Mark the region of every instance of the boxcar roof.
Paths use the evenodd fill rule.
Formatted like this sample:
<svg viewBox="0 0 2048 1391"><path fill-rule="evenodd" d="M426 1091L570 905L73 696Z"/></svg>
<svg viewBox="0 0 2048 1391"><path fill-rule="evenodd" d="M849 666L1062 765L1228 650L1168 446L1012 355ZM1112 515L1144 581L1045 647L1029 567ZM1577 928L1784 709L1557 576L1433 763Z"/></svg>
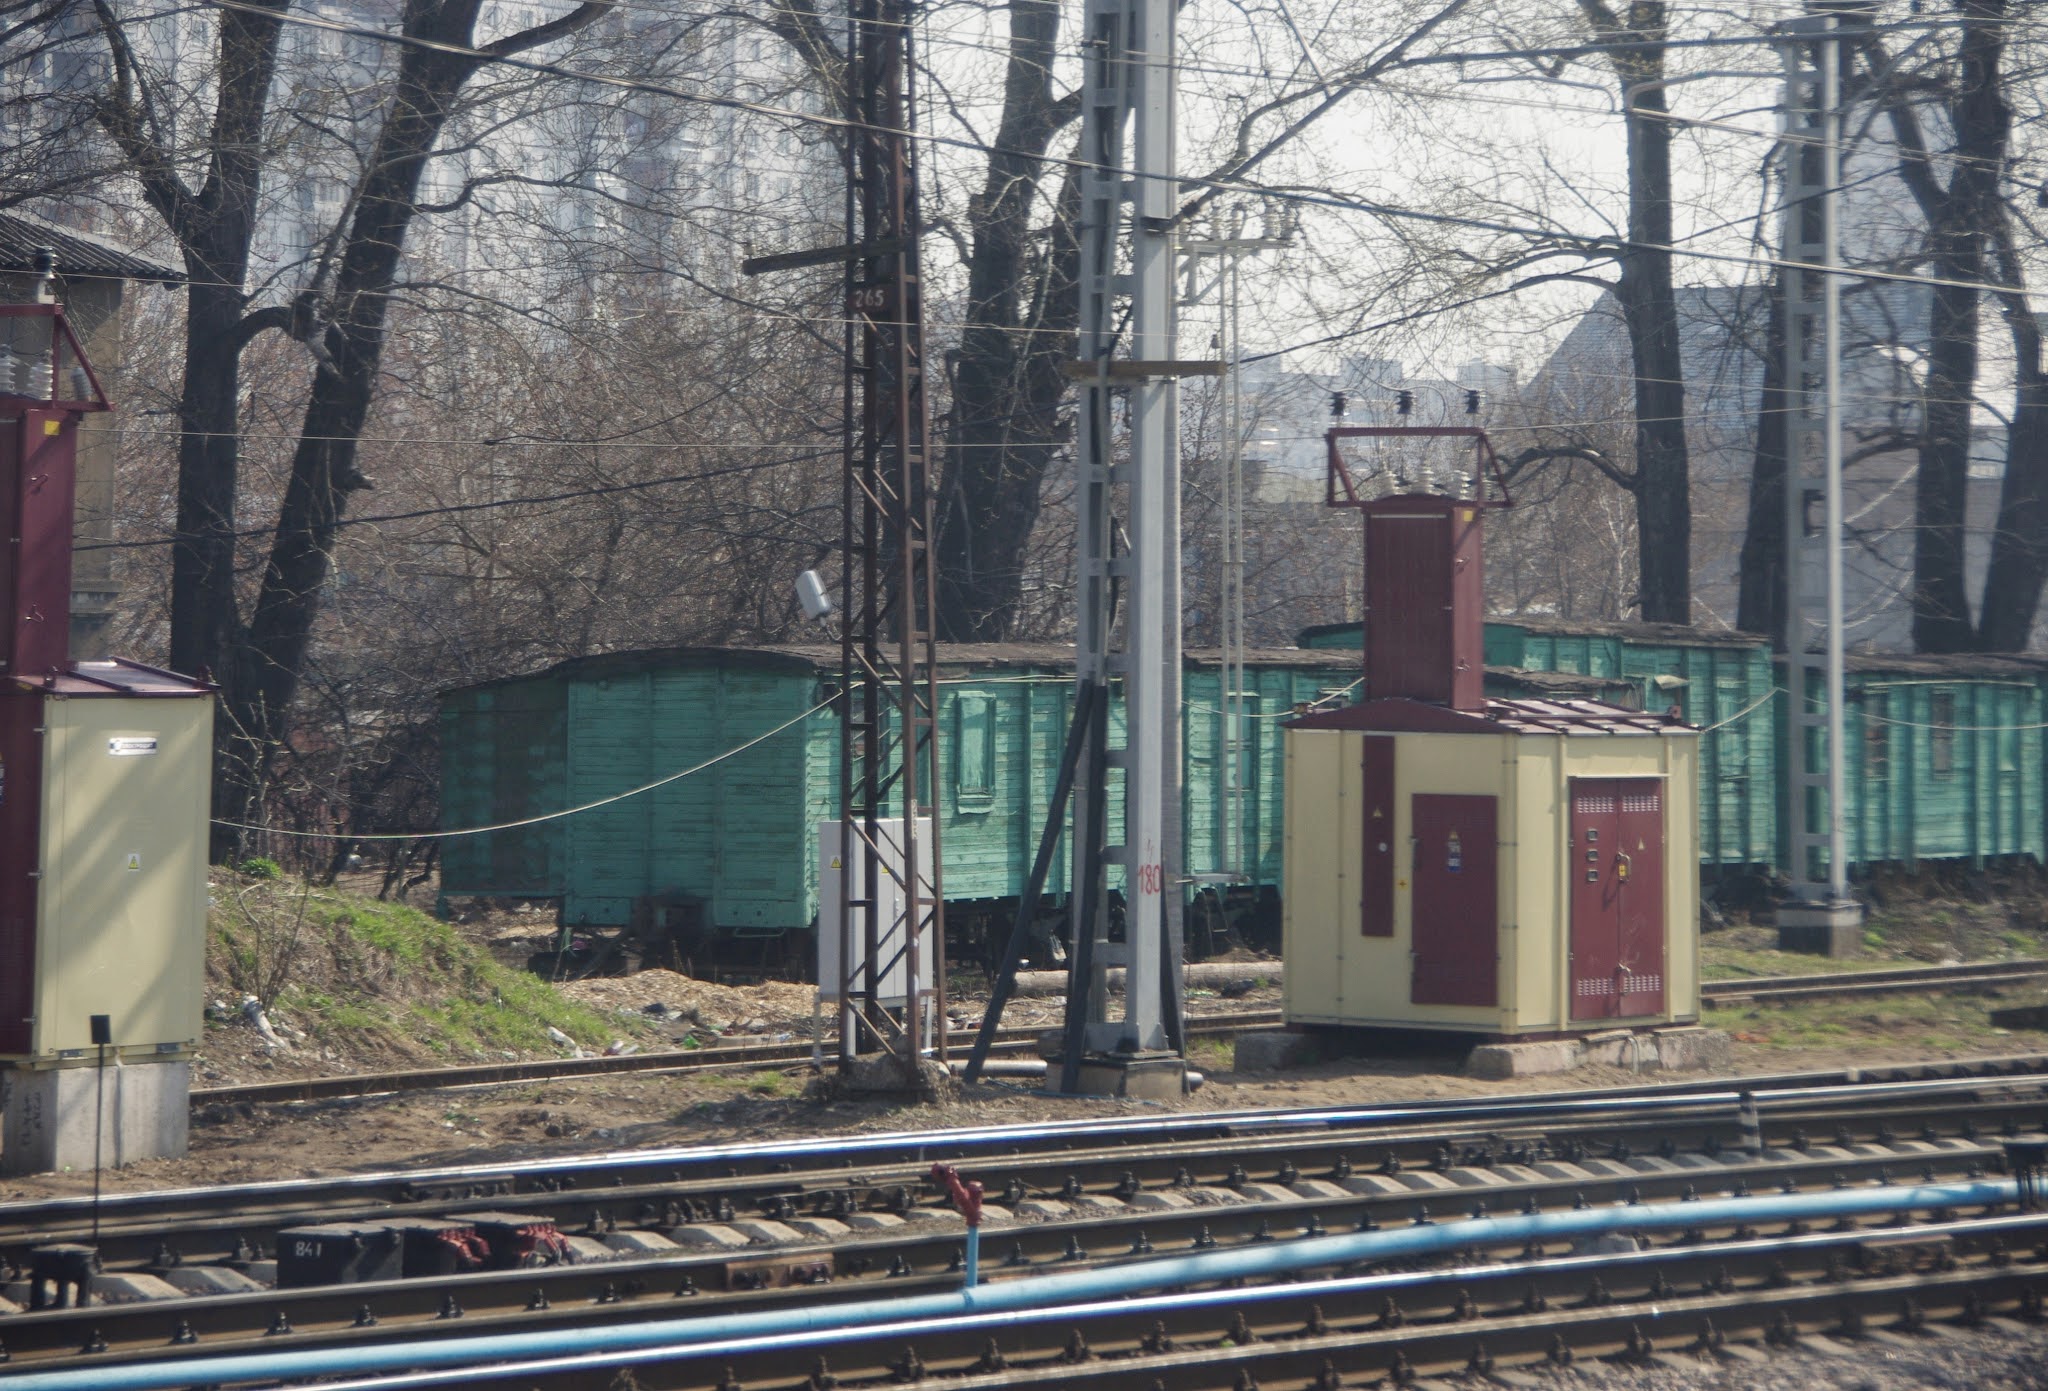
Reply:
<svg viewBox="0 0 2048 1391"><path fill-rule="evenodd" d="M2020 680L2031 684L2039 682L2048 668L2048 659L2038 655L1969 653L1945 654L1849 653L1844 656L1847 671L1860 675L1895 674L1960 681L1981 680Z"/></svg>
<svg viewBox="0 0 2048 1391"><path fill-rule="evenodd" d="M1767 646L1767 640L1758 635L1738 631L1662 623L1568 620L1545 617L1490 615L1487 621L1516 626L1529 633L1547 636L1613 636L1643 644L1700 647L1751 648Z"/></svg>
<svg viewBox="0 0 2048 1391"><path fill-rule="evenodd" d="M1691 627L1677 624L1567 620L1544 617L1488 614L1485 622L1519 628L1527 633L1545 636L1595 636L1624 638L1641 644L1739 649L1767 646L1765 639L1757 635L1729 630ZM1298 640L1303 641L1360 630L1359 622L1316 624L1301 630Z"/></svg>
<svg viewBox="0 0 2048 1391"><path fill-rule="evenodd" d="M793 644L770 646L692 646L634 650L572 658L541 670L445 689L443 696L541 679L594 680L690 666L741 666L783 671L794 676L837 676L841 649L830 644ZM952 673L991 670L1035 669L1066 673L1074 667L1074 650L1071 644L941 644L937 654L941 668ZM1344 650L1278 648L1246 650L1247 666L1311 668L1338 674L1357 672L1359 656ZM1186 663L1196 666L1219 665L1220 649L1196 648L1185 651Z"/></svg>

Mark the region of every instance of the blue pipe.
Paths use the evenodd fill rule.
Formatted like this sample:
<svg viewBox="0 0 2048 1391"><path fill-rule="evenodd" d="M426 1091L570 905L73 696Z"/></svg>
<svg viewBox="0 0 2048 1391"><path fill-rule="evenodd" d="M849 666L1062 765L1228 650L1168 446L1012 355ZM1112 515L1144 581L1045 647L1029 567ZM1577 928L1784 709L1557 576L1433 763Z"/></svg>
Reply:
<svg viewBox="0 0 2048 1391"><path fill-rule="evenodd" d="M643 1350L655 1355L685 1355L694 1345L740 1337L788 1335L983 1312L1031 1310L1073 1301L1116 1298L1165 1287L1283 1274L1304 1269L1405 1258L1465 1247L1573 1238L1614 1231L1641 1232L2007 1204L2018 1197L2015 1182L1996 1180L1667 1203L1469 1219L1390 1230L1278 1242L971 1287L924 1296L623 1325L203 1358L0 1377L8 1391L165 1391L200 1384L317 1377L513 1362L569 1353Z"/></svg>
<svg viewBox="0 0 2048 1391"><path fill-rule="evenodd" d="M983 1333L993 1336L1035 1324L1084 1322L1113 1310L1129 1319L1175 1315L1196 1307L1251 1306L1282 1300L1318 1300L1349 1309L1367 1296L1398 1291L1418 1284L1462 1279L1504 1281L1548 1272L1567 1275L1576 1270L1606 1271L1668 1259L1668 1247L1624 1253L1489 1261L1453 1267L1307 1279L1225 1289L1212 1287L1121 1298L1113 1301L1060 1304L1029 1311L985 1312L867 1326L862 1335L915 1346L918 1339L941 1333ZM426 1391L515 1376L521 1378L635 1368L662 1354L645 1350L571 1354L516 1363L397 1373L321 1383L321 1391ZM728 1359L772 1349L788 1352L810 1348L829 1349L847 1341L847 1331L836 1329L761 1337L724 1339L690 1346L689 1357ZM1953 1233L2013 1233L2025 1239L2040 1229L2038 1213L1917 1226L1913 1234L1930 1238ZM1708 1250L1730 1253L1837 1246L1858 1238L1832 1232L1717 1244ZM1647 1331L1657 1334L1664 1311L1653 1305L1645 1311Z"/></svg>

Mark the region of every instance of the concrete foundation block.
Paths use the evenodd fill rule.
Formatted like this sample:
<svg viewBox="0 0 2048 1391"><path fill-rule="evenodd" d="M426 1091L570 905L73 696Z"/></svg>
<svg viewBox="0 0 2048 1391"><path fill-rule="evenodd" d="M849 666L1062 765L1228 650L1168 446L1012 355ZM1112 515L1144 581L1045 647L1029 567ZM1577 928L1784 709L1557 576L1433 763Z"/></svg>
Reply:
<svg viewBox="0 0 2048 1391"><path fill-rule="evenodd" d="M867 1232L890 1231L901 1228L904 1224L904 1219L892 1213L876 1212L857 1212L846 1215L845 1221L849 1228Z"/></svg>
<svg viewBox="0 0 2048 1391"><path fill-rule="evenodd" d="M1466 1065L1467 1074L1480 1079L1497 1080L1520 1076L1550 1074L1570 1071L1581 1062L1581 1048L1577 1040L1562 1040L1538 1040L1477 1045L1469 1054Z"/></svg>
<svg viewBox="0 0 2048 1391"><path fill-rule="evenodd" d="M1184 1060L1174 1055L1162 1054L1102 1059L1091 1057L1083 1061L1078 1071L1077 1093L1081 1095L1111 1096L1164 1101L1177 1100L1187 1092L1187 1068ZM1056 1085L1056 1067L1048 1071L1048 1086Z"/></svg>
<svg viewBox="0 0 2048 1391"><path fill-rule="evenodd" d="M776 1221L761 1219L741 1219L724 1225L754 1244L774 1245L795 1244L802 1240L801 1234L788 1226Z"/></svg>
<svg viewBox="0 0 2048 1391"><path fill-rule="evenodd" d="M187 1295L204 1296L250 1293L262 1290L266 1287L238 1271L226 1267L197 1265L172 1267L160 1273L165 1282Z"/></svg>
<svg viewBox="0 0 2048 1391"><path fill-rule="evenodd" d="M1135 1210L1183 1210L1193 1205L1191 1200L1176 1193L1159 1190L1146 1190L1133 1194L1128 1201L1128 1206Z"/></svg>
<svg viewBox="0 0 2048 1391"><path fill-rule="evenodd" d="M1730 1069L1734 1065L1733 1042L1727 1031L1702 1027L1689 1027L1662 1031L1654 1035L1658 1064L1662 1069L1676 1071L1718 1071Z"/></svg>
<svg viewBox="0 0 2048 1391"><path fill-rule="evenodd" d="M730 1250L745 1249L750 1243L746 1237L726 1226L715 1224L694 1224L670 1229L666 1235L679 1246L693 1249Z"/></svg>
<svg viewBox="0 0 2048 1391"><path fill-rule="evenodd" d="M96 1303L130 1303L184 1298L186 1293L160 1278L145 1273L119 1272L100 1274L94 1278L92 1293Z"/></svg>
<svg viewBox="0 0 2048 1391"><path fill-rule="evenodd" d="M1337 1183L1327 1179L1303 1178L1290 1185L1291 1192L1298 1197L1311 1200L1343 1200L1350 1194Z"/></svg>
<svg viewBox="0 0 2048 1391"><path fill-rule="evenodd" d="M13 1174L92 1169L97 1130L103 1166L114 1169L143 1159L185 1156L189 1140L190 1062L181 1060L128 1062L110 1059L102 1080L98 1067L11 1068L0 1075L0 1172ZM103 1098L96 1113L95 1097Z"/></svg>
<svg viewBox="0 0 2048 1391"><path fill-rule="evenodd" d="M1236 1037L1233 1068L1238 1072L1262 1072L1283 1070L1307 1062L1313 1055L1313 1040L1306 1035L1282 1031L1260 1031L1241 1034Z"/></svg>
<svg viewBox="0 0 2048 1391"><path fill-rule="evenodd" d="M1803 902L1786 903L1777 910L1780 950L1836 957L1852 955L1861 950L1864 919L1863 905L1853 900L1831 903Z"/></svg>

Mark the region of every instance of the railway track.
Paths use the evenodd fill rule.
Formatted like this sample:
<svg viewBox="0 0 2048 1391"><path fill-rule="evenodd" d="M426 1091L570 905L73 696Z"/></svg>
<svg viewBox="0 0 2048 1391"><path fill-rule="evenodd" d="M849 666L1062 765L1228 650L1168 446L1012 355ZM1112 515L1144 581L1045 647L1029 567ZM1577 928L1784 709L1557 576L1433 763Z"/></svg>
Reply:
<svg viewBox="0 0 2048 1391"><path fill-rule="evenodd" d="M923 1133L836 1136L715 1147L678 1146L396 1172L108 1195L99 1206L102 1245L113 1263L146 1261L159 1241L190 1241L183 1254L229 1248L253 1227L421 1211L430 1203L576 1202L620 1215L649 1191L687 1185L705 1201L753 1202L775 1190L801 1186L794 1174L825 1169L864 1176L876 1187L889 1172L920 1174L934 1159L968 1165L1052 1157L1072 1160L1095 1149L1133 1156L1175 1145L1231 1147L1284 1142L1401 1143L1404 1162L1428 1161L1442 1138L1491 1129L1618 1125L1630 1107L1664 1125L1672 1113L1724 1131L1737 1095L1722 1079L1685 1080L1495 1100L1428 1101L1393 1105L1175 1114L1116 1121L1080 1121ZM2048 1070L2048 1054L1758 1075L1741 1081L1770 1110L1801 1094L1873 1097L1880 1086L2034 1087ZM73 1241L93 1229L91 1200L76 1196L0 1206L0 1253L39 1241Z"/></svg>
<svg viewBox="0 0 2048 1391"><path fill-rule="evenodd" d="M1738 1002L1773 1003L1825 998L1836 998L2034 983L2048 977L2048 959L2032 959L1791 976L1708 981L1701 986L1704 1002L1725 1005Z"/></svg>
<svg viewBox="0 0 2048 1391"><path fill-rule="evenodd" d="M181 1196L182 1214L150 1226L111 1200L102 1245L109 1259L173 1279L210 1269L263 1278L276 1228L310 1215L321 1221L421 1218L457 1221L509 1207L570 1234L585 1262L542 1267L19 1313L0 1317L0 1339L13 1359L6 1371L207 1355L234 1349L357 1345L400 1336L472 1336L481 1330L611 1326L636 1320L887 1297L957 1285L964 1234L923 1177L933 1153L959 1153L964 1171L985 1181L998 1211L984 1241L984 1269L998 1279L1127 1263L1164 1252L1248 1249L1330 1232L1456 1220L1474 1212L1550 1211L1782 1189L1825 1191L1909 1180L1965 1179L2003 1165L2002 1136L2048 1122L2048 1077L2034 1073L1779 1089L1758 1099L1768 1151L1735 1153L1735 1095L1677 1088L1641 1096L1225 1117L1118 1127L1042 1127L981 1133L982 1145L945 1135L874 1137L837 1156L826 1146L738 1147L663 1157L651 1172L632 1155L533 1173L382 1176L353 1190L282 1184ZM81 1204L0 1208L0 1247L26 1265L22 1247L86 1234L68 1226ZM411 1201L380 1201L397 1181ZM705 1245L721 1229L741 1245Z"/></svg>
<svg viewBox="0 0 2048 1391"><path fill-rule="evenodd" d="M1320 1388L1320 1355L1344 1376L1386 1376L1539 1355L1558 1361L1612 1343L1643 1362L1685 1343L1709 1355L1747 1328L1783 1346L1815 1319L1864 1333L1866 1317L1902 1316L1909 1330L1943 1307L1980 1322L1996 1300L2023 1314L2039 1310L2048 1217L1999 1205L1981 1219L1935 1208L1930 1218L1848 1217L1819 1233L1794 1220L1767 1235L1720 1212L1674 1238L1649 1236L1589 1252L1566 1241L1479 1230L1518 1224L1447 1221L1437 1259L1358 1262L1321 1248L1293 1258L1273 1242L1356 1246L1360 1238L1327 1238L1317 1229L1238 1241L1267 1264L1293 1259L1295 1284L1219 1282L1216 1261L1231 1245L1193 1241L1188 1261L1152 1274L1166 1246L1110 1258L1062 1258L1052 1279L1069 1286L1095 1266L1140 1287L1198 1286L1192 1291L1034 1308L1033 1277L1048 1277L1048 1264L1001 1270L989 1296L1025 1308L993 1319L929 1317L962 1277L909 1271L887 1277L887 1295L840 1282L761 1293L676 1297L622 1278L575 1306L551 1299L536 1272L530 1301L450 1315L458 1280L445 1281L439 1315L392 1316L382 1287L328 1292L344 1309L329 1327L289 1326L280 1315L263 1335L222 1342L158 1308L146 1314L174 1332L155 1348L108 1343L95 1325L86 1335L92 1353L15 1360L8 1376L88 1367L96 1378L125 1363L210 1365L203 1360L260 1350L265 1360L399 1343L415 1361L425 1344L461 1340L442 1360L466 1365L449 1382L511 1387L826 1386L980 1375L971 1385L1147 1385L1133 1373L1176 1368L1172 1386L1241 1388L1240 1364ZM638 1321L643 1344L673 1340L667 1353L639 1349L477 1374L474 1363L500 1361L499 1352L468 1354L481 1338L546 1339L558 1347L609 1341ZM1686 1221L1687 1203L1629 1203L1591 1216L1666 1232ZM719 1336L766 1319L830 1330L818 1336ZM362 1384L382 1386L444 1384L411 1372ZM874 1327L878 1302L919 1316ZM855 1326L837 1327L831 1304L844 1301ZM73 1331L115 1311L86 1309Z"/></svg>
<svg viewBox="0 0 2048 1391"><path fill-rule="evenodd" d="M813 1060L813 1044L805 1041L721 1044L697 1049L575 1059L550 1059L288 1080L196 1089L191 1094L194 1106L292 1103L375 1096L425 1090L446 1090L593 1077L706 1073L731 1069L800 1066ZM1190 1039L1229 1037L1245 1030L1278 1026L1282 1021L1278 1011L1249 1011L1224 1015L1190 1016L1187 1029ZM999 1030L992 1052L1009 1055L1032 1050L1044 1029L1040 1025ZM973 1031L953 1031L948 1045L963 1058L974 1039ZM823 1044L826 1058L836 1057L837 1035L830 1035Z"/></svg>
<svg viewBox="0 0 2048 1391"><path fill-rule="evenodd" d="M340 1382L334 1391L457 1385L523 1391L593 1391L618 1386L623 1371L638 1388L859 1385L937 1379L969 1387L1157 1387L1177 1391L1253 1391L1260 1387L1404 1386L1458 1371L1514 1387L1513 1362L1564 1366L1596 1358L1703 1373L1722 1363L1761 1365L1800 1347L1839 1355L1847 1343L1864 1342L1885 1353L1941 1340L1942 1320L2021 1333L2037 1315L2046 1271L2036 1256L2014 1259L2011 1247L2036 1243L2048 1225L2031 1215L2016 1219L1731 1242L1587 1257L1543 1253L1532 1259L1476 1260L1437 1271L1334 1277L1252 1289L1200 1291L1065 1308L1046 1318L972 1317L777 1339L736 1340L699 1354L599 1353L522 1366Z"/></svg>
<svg viewBox="0 0 2048 1391"><path fill-rule="evenodd" d="M813 1058L813 1044L806 1040L780 1043L728 1043L706 1048L580 1059L550 1059L276 1081L194 1089L192 1100L199 1107L298 1103L437 1090L449 1090L595 1077L705 1073L732 1069L799 1066ZM1763 1003L2018 984L2048 979L2048 958L2013 961L1704 982L1701 995L1707 1004ZM1190 1038L1226 1038L1249 1030L1277 1027L1284 1022L1277 1009L1189 1018ZM1042 1029L1023 1027L1000 1030L994 1051L1003 1055L1030 1051ZM972 1031L955 1031L948 1042L962 1051L972 1043Z"/></svg>

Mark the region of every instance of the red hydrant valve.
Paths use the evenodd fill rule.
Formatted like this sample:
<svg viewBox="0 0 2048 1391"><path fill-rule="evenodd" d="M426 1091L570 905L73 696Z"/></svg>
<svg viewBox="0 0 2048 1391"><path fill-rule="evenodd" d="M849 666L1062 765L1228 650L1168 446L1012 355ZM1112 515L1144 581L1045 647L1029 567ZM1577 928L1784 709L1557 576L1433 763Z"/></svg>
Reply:
<svg viewBox="0 0 2048 1391"><path fill-rule="evenodd" d="M978 1228L981 1218L984 1192L982 1184L977 1181L963 1182L955 1167L941 1163L934 1163L930 1171L930 1178L944 1187L969 1228Z"/></svg>

